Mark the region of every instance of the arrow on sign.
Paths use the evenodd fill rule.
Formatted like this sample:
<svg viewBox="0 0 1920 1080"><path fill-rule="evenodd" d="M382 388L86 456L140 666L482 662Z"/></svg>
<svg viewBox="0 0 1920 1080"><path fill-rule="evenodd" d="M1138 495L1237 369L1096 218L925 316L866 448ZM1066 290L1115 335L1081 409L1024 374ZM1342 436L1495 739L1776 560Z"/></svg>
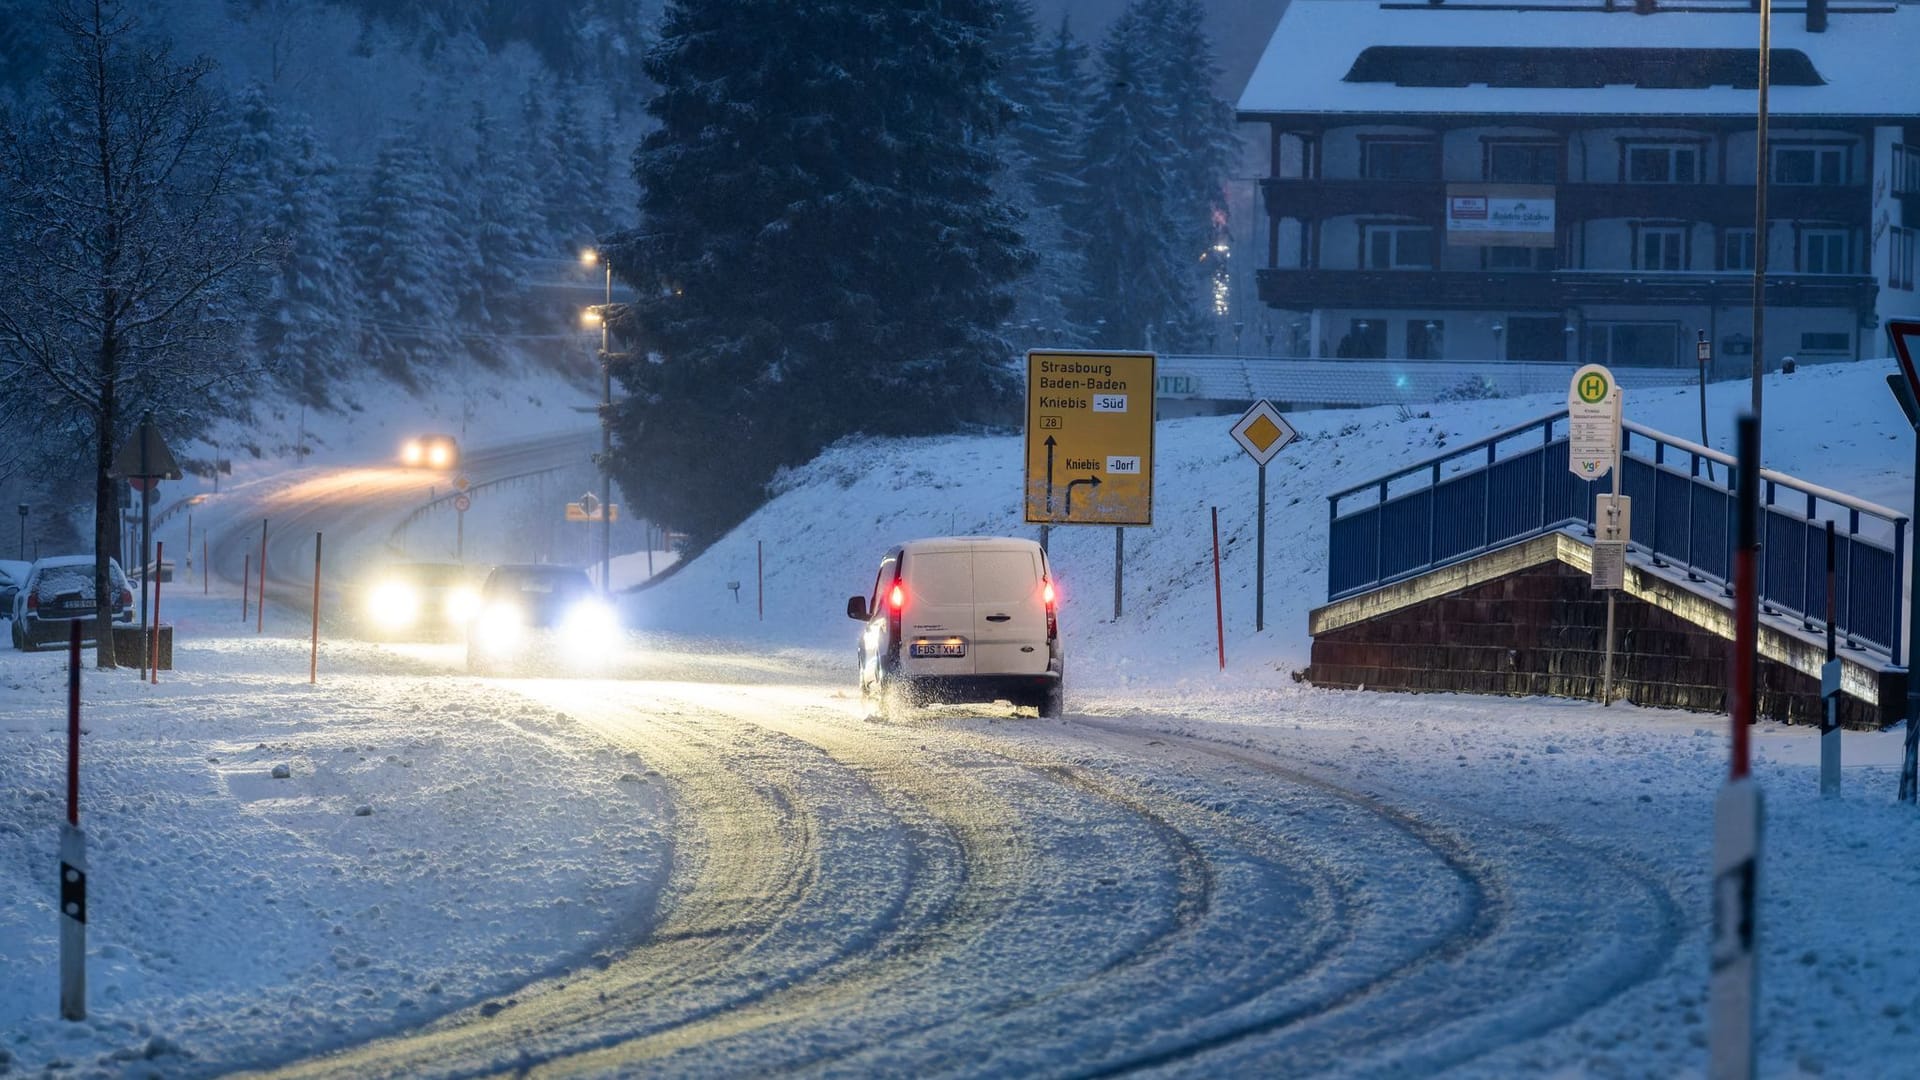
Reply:
<svg viewBox="0 0 1920 1080"><path fill-rule="evenodd" d="M1072 508L1073 488L1082 485L1089 485L1096 490L1101 483L1100 479L1096 476L1071 481L1066 485L1065 494L1065 517L1070 520L1072 516Z"/></svg>
<svg viewBox="0 0 1920 1080"><path fill-rule="evenodd" d="M1053 477L1054 453L1057 444L1054 436L1048 436L1044 442L1046 449L1046 480L1045 495L1047 511L1050 515L1052 511Z"/></svg>

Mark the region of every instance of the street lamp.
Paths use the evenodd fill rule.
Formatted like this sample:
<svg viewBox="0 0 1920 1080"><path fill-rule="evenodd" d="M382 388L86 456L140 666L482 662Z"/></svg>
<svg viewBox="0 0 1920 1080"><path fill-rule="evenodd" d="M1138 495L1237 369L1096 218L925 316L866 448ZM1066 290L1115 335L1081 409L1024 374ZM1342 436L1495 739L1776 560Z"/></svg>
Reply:
<svg viewBox="0 0 1920 1080"><path fill-rule="evenodd" d="M602 518L602 544L600 582L603 593L611 595L610 563L611 559L611 418L610 334L607 318L612 302L612 270L610 261L603 259L595 247L582 249L581 258L583 265L590 267L598 263L605 266L605 303L597 309L589 308L583 315L583 322L590 326L597 322L601 328L600 364L602 371L603 395L601 404L602 448L599 464L602 472L601 512Z"/></svg>
<svg viewBox="0 0 1920 1080"><path fill-rule="evenodd" d="M20 503L17 508L20 519L18 557L21 561L25 561L25 537L26 525L30 510L29 505L25 503Z"/></svg>

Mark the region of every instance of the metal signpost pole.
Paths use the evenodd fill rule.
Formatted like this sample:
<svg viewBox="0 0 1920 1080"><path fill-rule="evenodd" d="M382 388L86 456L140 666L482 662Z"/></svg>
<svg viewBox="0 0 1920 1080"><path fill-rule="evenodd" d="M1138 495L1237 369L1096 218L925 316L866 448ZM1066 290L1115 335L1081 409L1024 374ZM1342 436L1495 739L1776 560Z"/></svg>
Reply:
<svg viewBox="0 0 1920 1080"><path fill-rule="evenodd" d="M1706 393L1708 370L1712 361L1712 347L1705 330L1699 330L1696 345L1699 374L1699 394L1701 445L1710 447L1708 427ZM1706 459L1705 464L1709 481L1714 480L1712 459Z"/></svg>
<svg viewBox="0 0 1920 1080"><path fill-rule="evenodd" d="M1256 632L1264 630L1264 577L1266 534L1266 464L1258 465L1256 548Z"/></svg>
<svg viewBox="0 0 1920 1080"><path fill-rule="evenodd" d="M1758 61L1758 85L1756 163L1755 242L1753 285L1753 348L1751 370L1751 409L1756 426L1762 419L1762 380L1765 364L1764 331L1765 287L1769 242L1767 208L1770 171L1768 129L1769 109L1771 0L1758 0L1760 21Z"/></svg>
<svg viewBox="0 0 1920 1080"><path fill-rule="evenodd" d="M29 504L21 503L17 507L20 520L18 549L17 558L22 561L26 561L25 553L26 549L25 542L27 521L30 511Z"/></svg>
<svg viewBox="0 0 1920 1080"><path fill-rule="evenodd" d="M1226 668L1226 657L1224 647L1224 626L1219 547L1218 528L1218 509L1214 506L1211 510L1212 528L1213 562L1216 602L1216 627L1220 671Z"/></svg>
<svg viewBox="0 0 1920 1080"><path fill-rule="evenodd" d="M1114 617L1117 623L1122 614L1123 580L1124 526L1115 526Z"/></svg>
<svg viewBox="0 0 1920 1080"><path fill-rule="evenodd" d="M1612 479L1612 498L1607 517L1607 540L1624 543L1629 539L1621 533L1620 511L1622 491L1621 429L1623 421L1622 393L1616 384L1612 391L1614 402L1615 432L1611 467ZM1610 707L1613 699L1613 667L1616 639L1616 606L1617 588L1606 589L1606 611L1605 648L1603 664L1603 707Z"/></svg>
<svg viewBox="0 0 1920 1080"><path fill-rule="evenodd" d="M1835 524L1830 518L1826 523L1826 659L1822 669L1822 692L1824 705L1820 745L1820 792L1823 797L1836 797L1840 792L1841 739L1837 713L1839 700L1842 666L1837 657L1835 620L1836 552Z"/></svg>
<svg viewBox="0 0 1920 1080"><path fill-rule="evenodd" d="M1256 631L1264 631L1264 594L1267 503L1266 466L1269 462L1298 437L1298 433L1268 400L1260 399L1230 429L1230 435L1254 460L1258 468L1256 506Z"/></svg>
<svg viewBox="0 0 1920 1080"><path fill-rule="evenodd" d="M1749 730L1755 718L1755 662L1757 647L1757 575L1756 571L1759 453L1759 422L1746 414L1737 423L1736 502L1737 523L1734 556L1735 641L1730 661L1729 700L1732 730L1729 778L1715 798L1712 860L1709 1011L1709 1075L1717 1080L1747 1080L1755 1074L1754 1031L1758 996L1757 935L1757 889L1762 820L1762 795L1749 773Z"/></svg>
<svg viewBox="0 0 1920 1080"><path fill-rule="evenodd" d="M310 685L317 683L317 649L320 608L320 595L322 547L323 536L322 532L316 532L312 610L312 624L310 652Z"/></svg>

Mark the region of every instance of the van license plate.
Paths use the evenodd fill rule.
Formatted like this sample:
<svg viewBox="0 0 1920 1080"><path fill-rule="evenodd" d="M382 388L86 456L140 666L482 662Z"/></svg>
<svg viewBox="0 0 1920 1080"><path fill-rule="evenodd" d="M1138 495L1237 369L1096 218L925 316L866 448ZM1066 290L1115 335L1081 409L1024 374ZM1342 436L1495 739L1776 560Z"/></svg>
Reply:
<svg viewBox="0 0 1920 1080"><path fill-rule="evenodd" d="M966 653L966 643L961 641L951 642L916 642L911 645L910 655L917 658L952 657L964 657Z"/></svg>

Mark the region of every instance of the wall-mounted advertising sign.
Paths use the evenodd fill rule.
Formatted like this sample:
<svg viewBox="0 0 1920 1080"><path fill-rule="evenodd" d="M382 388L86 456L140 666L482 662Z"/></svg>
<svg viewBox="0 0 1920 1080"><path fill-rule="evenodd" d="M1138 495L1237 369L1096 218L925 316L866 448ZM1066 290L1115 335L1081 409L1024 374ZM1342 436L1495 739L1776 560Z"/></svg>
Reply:
<svg viewBox="0 0 1920 1080"><path fill-rule="evenodd" d="M1447 189L1447 243L1455 245L1492 246L1552 247L1556 245L1555 188L1548 186L1472 184L1448 184Z"/></svg>

